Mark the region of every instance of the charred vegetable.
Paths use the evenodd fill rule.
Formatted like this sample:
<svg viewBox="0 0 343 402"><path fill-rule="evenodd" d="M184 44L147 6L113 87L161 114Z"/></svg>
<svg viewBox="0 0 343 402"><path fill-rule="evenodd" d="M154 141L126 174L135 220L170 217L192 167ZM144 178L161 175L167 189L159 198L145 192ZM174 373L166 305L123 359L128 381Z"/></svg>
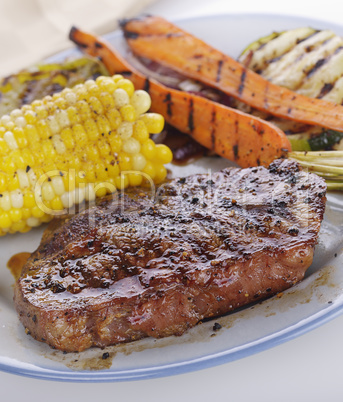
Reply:
<svg viewBox="0 0 343 402"><path fill-rule="evenodd" d="M42 64L9 76L1 80L0 85L0 116L10 113L13 110L22 107L23 105L32 103L35 99L42 99L44 96L51 95L62 90L67 87L71 87L77 84L82 83L88 79L94 79L100 75L108 75L107 71L103 64L98 60L87 57L83 57L78 59L67 61L61 64Z"/></svg>
<svg viewBox="0 0 343 402"><path fill-rule="evenodd" d="M272 160L279 157L285 156L290 149L289 141L283 132L275 126L260 119L212 101L196 94L173 89L145 76L137 71L125 60L104 40L89 33L73 28L70 33L70 37L82 50L93 57L100 57L111 74L120 73L130 78L137 88L143 88L149 91L152 102L152 110L163 115L169 124L181 131L188 134L198 142L207 148L226 158L234 161L242 167L261 165L269 165Z"/></svg>
<svg viewBox="0 0 343 402"><path fill-rule="evenodd" d="M317 30L305 27L272 34L253 43L247 47L239 58L240 62L269 81L273 83L289 89L306 96L325 100L341 105L343 101L343 39L330 30ZM343 133L335 130L330 130L317 126L306 126L272 117L267 114L262 116L260 112L250 109L249 112L272 121L286 132L289 136L294 151L311 151L335 149L343 149ZM244 111L248 111L245 106Z"/></svg>
<svg viewBox="0 0 343 402"><path fill-rule="evenodd" d="M307 124L317 124L333 130L343 131L343 106L320 99L313 99L272 83L223 53L213 48L204 42L162 18L153 16L142 16L144 17L128 20L122 22L122 29L129 45L135 54L155 61L222 91L236 98L253 107L277 116Z"/></svg>

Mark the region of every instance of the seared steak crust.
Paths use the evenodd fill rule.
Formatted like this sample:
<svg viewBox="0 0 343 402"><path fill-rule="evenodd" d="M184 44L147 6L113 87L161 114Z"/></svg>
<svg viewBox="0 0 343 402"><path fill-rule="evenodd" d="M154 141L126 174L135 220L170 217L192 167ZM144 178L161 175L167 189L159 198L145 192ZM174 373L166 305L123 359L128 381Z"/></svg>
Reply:
<svg viewBox="0 0 343 402"><path fill-rule="evenodd" d="M94 345L102 347L112 344L130 341L147 336L159 337L179 335L205 318L219 315L284 290L301 280L312 261L314 248L325 209L325 182L318 176L304 172L296 162L277 160L267 169L263 167L244 169L229 168L212 175L196 175L171 181L158 190L154 199L144 194L122 194L114 199L107 199L64 222L53 226L46 231L39 247L31 256L15 286L15 304L22 323L36 339L63 351L81 351Z"/></svg>

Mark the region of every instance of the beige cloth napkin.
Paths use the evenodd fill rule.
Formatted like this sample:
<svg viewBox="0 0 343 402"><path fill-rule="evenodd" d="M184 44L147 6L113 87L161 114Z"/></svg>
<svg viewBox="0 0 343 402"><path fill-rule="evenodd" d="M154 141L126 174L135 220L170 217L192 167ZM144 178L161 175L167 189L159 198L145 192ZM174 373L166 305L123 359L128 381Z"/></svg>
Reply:
<svg viewBox="0 0 343 402"><path fill-rule="evenodd" d="M73 46L68 39L68 34L71 26L75 25L83 29L102 34L117 29L117 19L136 15L143 11L145 7L155 0L0 0L0 77L16 72L22 68L29 66L61 50Z"/></svg>

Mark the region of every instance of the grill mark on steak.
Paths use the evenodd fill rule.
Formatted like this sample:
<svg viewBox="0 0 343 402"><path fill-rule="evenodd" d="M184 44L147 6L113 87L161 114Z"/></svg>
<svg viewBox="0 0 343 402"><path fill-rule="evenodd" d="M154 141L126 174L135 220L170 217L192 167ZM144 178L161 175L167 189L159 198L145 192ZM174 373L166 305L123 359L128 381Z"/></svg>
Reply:
<svg viewBox="0 0 343 402"><path fill-rule="evenodd" d="M159 188L155 198L137 196L137 192L119 195L117 200L104 199L95 206L64 222L54 221L44 234L40 245L30 258L15 286L15 305L22 323L37 340L44 341L55 348L67 351L81 351L92 346L103 346L135 340L147 336L162 337L170 335L180 335L203 319L220 315L251 302L268 297L293 285L302 279L311 262L325 208L325 182L316 175L302 171L297 162L277 160L267 169L263 167L244 169L229 168L212 175L196 175L173 180Z"/></svg>

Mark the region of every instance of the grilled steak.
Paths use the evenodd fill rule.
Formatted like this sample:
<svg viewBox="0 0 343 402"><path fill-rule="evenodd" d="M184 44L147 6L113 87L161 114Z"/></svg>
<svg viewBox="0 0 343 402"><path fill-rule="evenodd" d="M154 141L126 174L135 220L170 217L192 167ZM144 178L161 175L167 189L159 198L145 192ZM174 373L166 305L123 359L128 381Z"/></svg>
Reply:
<svg viewBox="0 0 343 402"><path fill-rule="evenodd" d="M304 172L296 162L277 160L268 169L263 167L243 169L229 168L210 176L205 174L170 181L159 189L154 199L144 194L124 194L113 199L107 199L64 222L56 223L46 231L39 247L30 257L15 287L15 305L22 323L36 339L63 351L81 351L94 345L100 347L150 336L157 337L180 335L206 317L214 317L284 290L301 280L312 261L314 248L325 209L325 182L314 174Z"/></svg>

